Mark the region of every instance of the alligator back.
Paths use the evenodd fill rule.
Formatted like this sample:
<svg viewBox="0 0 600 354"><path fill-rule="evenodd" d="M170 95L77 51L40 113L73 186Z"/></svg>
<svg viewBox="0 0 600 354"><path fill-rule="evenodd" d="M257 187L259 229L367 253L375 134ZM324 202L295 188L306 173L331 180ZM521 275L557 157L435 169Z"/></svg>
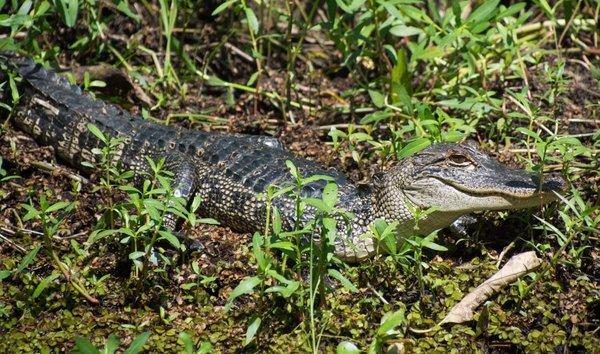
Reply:
<svg viewBox="0 0 600 354"><path fill-rule="evenodd" d="M33 136L39 143L53 146L61 159L81 170L87 170L82 161L96 161L91 149L102 147L102 142L86 128L89 123L95 124L106 136L122 138L124 142L115 150L115 162L124 168L137 172L148 170L145 157L173 159L179 161L185 160L194 165L194 187L202 198L203 213L241 231L254 231L264 225L264 203L257 201L257 194L264 192L269 184L281 185L291 179L286 161L291 160L304 176L319 174L332 177L339 187L341 206L353 212L363 214L368 205L364 203L357 190L342 174L305 159L299 158L275 144L266 144L264 137L217 134L170 127L151 123L116 106L94 99L53 72L44 69L30 59L17 57L10 54L1 54L0 60L18 72L24 82L20 89L21 100L15 108L12 121L22 130ZM302 195L319 197L325 182L319 181L306 186L302 190ZM288 224L292 222L294 213L288 201L277 202Z"/></svg>

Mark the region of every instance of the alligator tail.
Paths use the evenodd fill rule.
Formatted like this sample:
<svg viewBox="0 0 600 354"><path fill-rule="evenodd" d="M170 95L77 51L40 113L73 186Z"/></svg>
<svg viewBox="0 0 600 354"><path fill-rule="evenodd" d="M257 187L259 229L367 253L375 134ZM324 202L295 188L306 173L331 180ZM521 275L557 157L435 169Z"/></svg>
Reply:
<svg viewBox="0 0 600 354"><path fill-rule="evenodd" d="M28 57L23 57L19 56L13 52L8 52L4 51L0 53L0 65L16 72L30 85L34 88L47 94L52 97L50 93L57 89L65 89L73 91L76 94L82 94L81 89L76 85L71 85L67 79L59 75L52 70L48 70Z"/></svg>
<svg viewBox="0 0 600 354"><path fill-rule="evenodd" d="M102 142L86 129L89 122L109 136L129 136L133 130L133 117L127 112L116 106L97 100L86 94L76 85L71 85L67 79L26 57L21 57L12 53L0 52L0 67L5 71L12 71L22 78L18 85L20 100L12 109L11 123L32 136L41 144L54 146L59 157L77 167L81 161L93 161L92 150L102 146ZM136 123L141 126L146 123Z"/></svg>

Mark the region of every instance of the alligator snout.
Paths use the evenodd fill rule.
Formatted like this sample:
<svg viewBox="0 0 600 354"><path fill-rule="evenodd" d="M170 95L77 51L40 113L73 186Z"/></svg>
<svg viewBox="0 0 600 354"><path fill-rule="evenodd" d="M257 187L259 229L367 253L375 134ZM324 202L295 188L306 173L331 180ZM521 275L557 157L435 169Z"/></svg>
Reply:
<svg viewBox="0 0 600 354"><path fill-rule="evenodd" d="M542 186L542 190L547 191L563 191L567 190L568 186L567 182L563 176L559 174L551 174L553 175L548 175L543 182Z"/></svg>
<svg viewBox="0 0 600 354"><path fill-rule="evenodd" d="M532 179L536 186L538 186L540 190L544 192L561 191L565 191L567 188L567 183L565 179L562 175L558 174L545 174L547 175L535 176Z"/></svg>
<svg viewBox="0 0 600 354"><path fill-rule="evenodd" d="M545 194L548 193L565 191L567 187L567 183L563 176L559 174L544 174L544 175L528 173L529 172L519 171L518 173L512 176L513 177L505 182L505 185L510 192L516 196L527 197L533 196L541 192Z"/></svg>

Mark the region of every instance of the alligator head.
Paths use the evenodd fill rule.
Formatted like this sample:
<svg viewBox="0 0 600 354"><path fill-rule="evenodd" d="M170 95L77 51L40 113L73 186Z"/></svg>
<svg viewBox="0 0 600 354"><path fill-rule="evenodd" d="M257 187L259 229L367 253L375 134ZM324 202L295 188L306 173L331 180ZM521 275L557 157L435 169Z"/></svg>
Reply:
<svg viewBox="0 0 600 354"><path fill-rule="evenodd" d="M560 176L544 176L523 170L506 167L469 144L438 143L431 146L402 161L381 177L375 202L378 207L379 217L395 220L411 220L407 215L407 206L411 204L423 210L433 207L436 211L420 225L421 231L428 232L446 226L462 215L475 211L516 209L540 206L556 199L555 193L564 189L567 182Z"/></svg>

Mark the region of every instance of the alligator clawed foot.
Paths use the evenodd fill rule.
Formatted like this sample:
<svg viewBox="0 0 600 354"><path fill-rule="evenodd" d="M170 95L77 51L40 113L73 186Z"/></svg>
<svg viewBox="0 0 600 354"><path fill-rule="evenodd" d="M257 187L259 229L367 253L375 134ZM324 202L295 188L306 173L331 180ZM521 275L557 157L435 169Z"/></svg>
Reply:
<svg viewBox="0 0 600 354"><path fill-rule="evenodd" d="M202 253L206 251L206 249L203 244L199 240L193 239L188 237L185 242L186 248L189 253L193 253L195 252Z"/></svg>
<svg viewBox="0 0 600 354"><path fill-rule="evenodd" d="M189 254L197 253L204 254L214 257L215 255L209 251L201 241L197 239L191 237L179 231L176 231L172 233L182 242L185 247L184 253Z"/></svg>

